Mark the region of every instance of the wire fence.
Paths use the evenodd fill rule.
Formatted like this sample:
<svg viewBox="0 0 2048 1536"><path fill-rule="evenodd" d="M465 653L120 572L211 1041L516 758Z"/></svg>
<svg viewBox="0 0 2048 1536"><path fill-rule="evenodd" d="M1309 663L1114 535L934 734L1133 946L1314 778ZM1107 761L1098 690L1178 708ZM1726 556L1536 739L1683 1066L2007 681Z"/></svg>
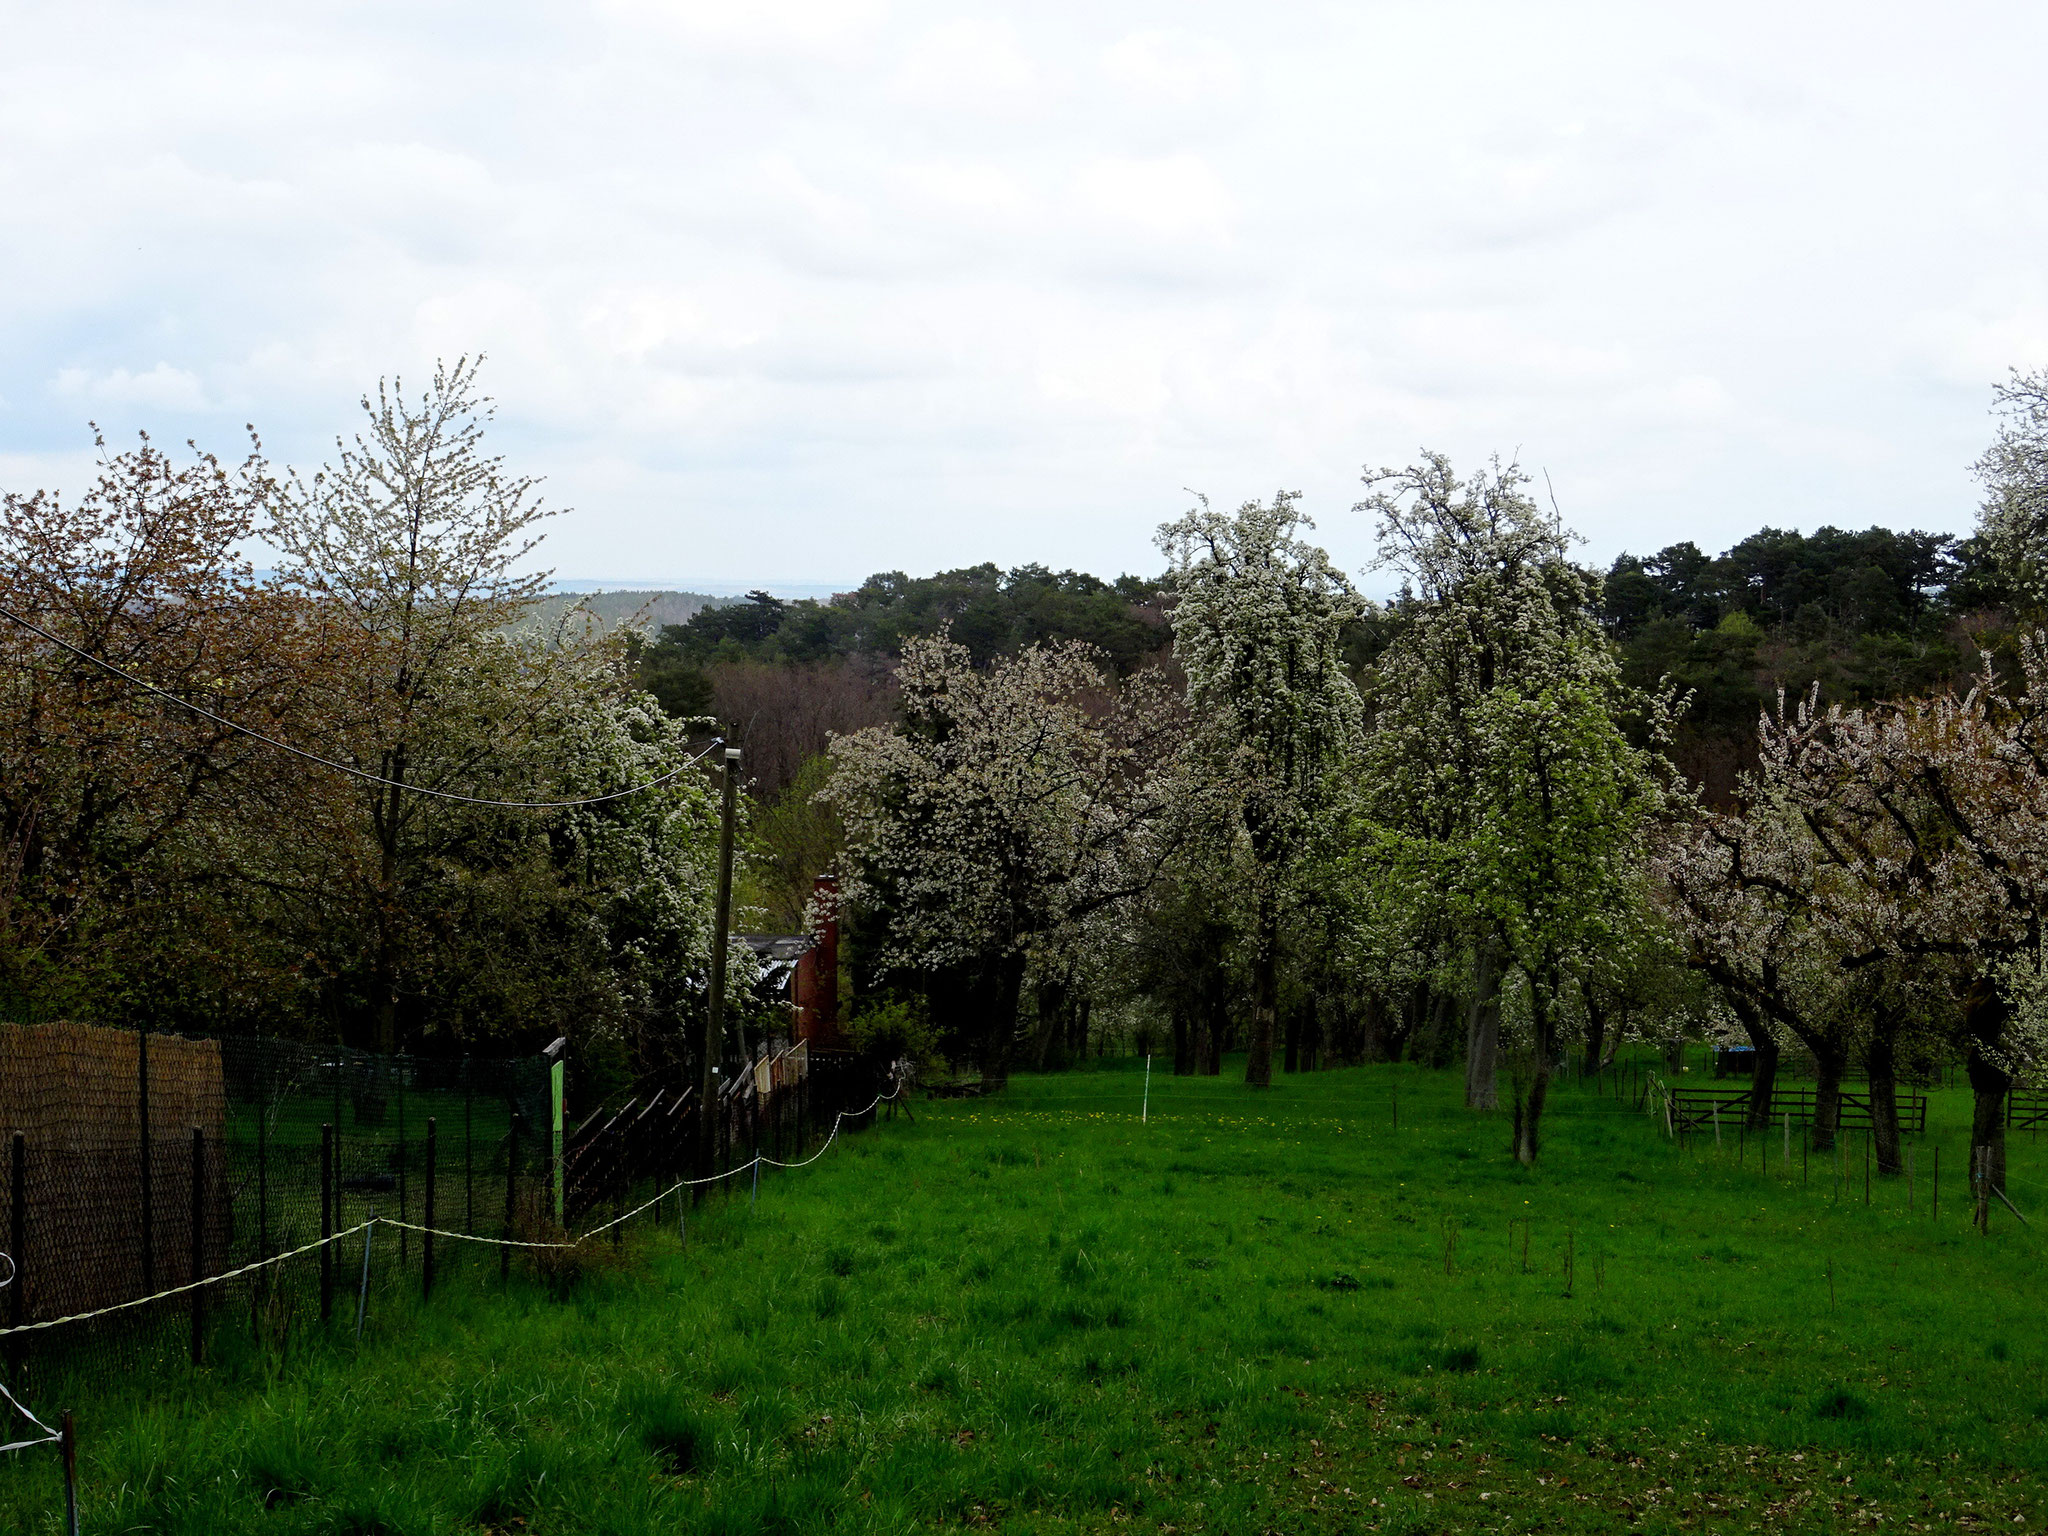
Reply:
<svg viewBox="0 0 2048 1536"><path fill-rule="evenodd" d="M463 1277L504 1279L517 1252L535 1260L604 1233L616 1241L662 1199L764 1166L790 1166L882 1092L874 1070L860 1060L781 1050L725 1078L708 1128L691 1087L653 1079L574 1124L561 1115L561 1072L549 1059L387 1057L335 1047L251 1038L203 1040L71 1024L0 1027L0 1242L12 1279L0 1278L0 1367L24 1402L60 1377L81 1383L205 1360L226 1347L281 1353L316 1330L347 1323L359 1288L418 1283L424 1293Z"/></svg>

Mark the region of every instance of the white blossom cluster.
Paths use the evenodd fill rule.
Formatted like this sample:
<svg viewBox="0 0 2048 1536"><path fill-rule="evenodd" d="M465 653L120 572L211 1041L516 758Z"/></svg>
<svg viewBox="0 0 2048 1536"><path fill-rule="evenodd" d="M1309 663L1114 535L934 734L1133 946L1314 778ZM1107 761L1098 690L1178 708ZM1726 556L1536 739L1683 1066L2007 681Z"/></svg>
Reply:
<svg viewBox="0 0 2048 1536"><path fill-rule="evenodd" d="M1175 796L1184 726L1180 701L1166 677L1154 669L1115 683L1104 674L1098 655L1079 643L1032 647L979 672L965 647L941 636L907 643L898 677L905 712L902 728L873 728L834 740L832 781L822 793L839 811L847 831L843 898L884 916L883 965L914 971L956 969L992 978L1001 1002L990 1043L1001 1056L1027 970L1070 967L1092 917L1148 888L1169 841L1162 831Z"/></svg>

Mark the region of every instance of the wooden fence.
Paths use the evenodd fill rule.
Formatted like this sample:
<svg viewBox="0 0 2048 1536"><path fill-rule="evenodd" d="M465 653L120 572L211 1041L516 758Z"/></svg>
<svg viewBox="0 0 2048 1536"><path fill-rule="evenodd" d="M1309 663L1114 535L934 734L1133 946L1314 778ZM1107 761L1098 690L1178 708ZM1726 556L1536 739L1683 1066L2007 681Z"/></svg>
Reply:
<svg viewBox="0 0 2048 1536"><path fill-rule="evenodd" d="M2008 1092L2006 1110L2006 1123L2009 1128L2022 1129L2037 1129L2048 1125L2048 1091L2038 1090L2013 1089Z"/></svg>
<svg viewBox="0 0 2048 1536"><path fill-rule="evenodd" d="M1754 1089L1686 1087L1673 1087L1670 1092L1673 1127L1680 1132L1712 1127L1717 1117L1724 1130L1732 1131L1744 1124L1751 1106ZM1776 1127L1788 1115L1793 1123L1803 1126L1813 1123L1818 1095L1813 1088L1778 1086L1771 1096L1769 1122ZM1859 1093L1845 1088L1841 1093L1838 1128L1846 1130L1870 1129L1874 1125L1869 1091ZM1920 1093L1900 1092L1895 1099L1901 1132L1925 1134L1928 1098Z"/></svg>

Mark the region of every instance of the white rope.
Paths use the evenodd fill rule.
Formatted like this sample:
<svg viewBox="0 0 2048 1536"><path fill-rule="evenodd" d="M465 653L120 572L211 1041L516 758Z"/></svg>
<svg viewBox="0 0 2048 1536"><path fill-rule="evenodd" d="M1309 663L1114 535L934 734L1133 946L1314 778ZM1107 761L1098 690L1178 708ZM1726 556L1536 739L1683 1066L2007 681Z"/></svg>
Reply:
<svg viewBox="0 0 2048 1536"><path fill-rule="evenodd" d="M0 1329L0 1338L20 1333L42 1330L109 1315L224 1282L304 1254L362 1231L383 1219L373 1216L355 1226L288 1251L182 1285L92 1311Z"/></svg>
<svg viewBox="0 0 2048 1536"><path fill-rule="evenodd" d="M715 1183L747 1172L762 1162L780 1168L800 1168L816 1161L831 1147L845 1118L868 1114L883 1102L900 1097L901 1087L895 1092L879 1095L860 1111L840 1111L820 1152L799 1163L782 1163L758 1154L750 1162L708 1177L681 1180L635 1208L569 1241L553 1242L504 1239L437 1228L374 1214L357 1225L297 1247L222 1273L92 1311L0 1329L0 1338L92 1320L225 1282L308 1253L381 1224L460 1241L534 1250L561 1250L574 1248L647 1210L686 1188ZM18 1447L0 1445L0 1452Z"/></svg>
<svg viewBox="0 0 2048 1536"><path fill-rule="evenodd" d="M24 1418L44 1432L44 1438L19 1441L0 1445L0 1454L61 1441L62 1436L41 1421L14 1397L4 1384L0 1384L0 1397L5 1397L8 1403Z"/></svg>
<svg viewBox="0 0 2048 1536"><path fill-rule="evenodd" d="M748 1162L707 1177L679 1180L638 1206L570 1240L559 1242L520 1241L430 1227L386 1217L376 1218L380 1223L457 1240L496 1246L556 1250L573 1248L639 1215L685 1189L711 1184L748 1173L758 1165L789 1169L805 1167L821 1158L834 1142L844 1119L868 1114L881 1103L900 1097L900 1087L895 1093L880 1094L860 1111L840 1111L824 1145L811 1157L795 1163L786 1163L758 1154Z"/></svg>

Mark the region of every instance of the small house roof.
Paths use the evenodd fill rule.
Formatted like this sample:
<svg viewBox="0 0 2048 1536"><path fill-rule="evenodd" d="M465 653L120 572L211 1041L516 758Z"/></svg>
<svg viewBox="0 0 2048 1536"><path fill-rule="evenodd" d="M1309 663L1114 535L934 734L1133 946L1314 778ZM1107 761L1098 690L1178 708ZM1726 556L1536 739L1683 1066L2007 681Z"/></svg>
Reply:
<svg viewBox="0 0 2048 1536"><path fill-rule="evenodd" d="M815 934L797 935L739 934L739 936L763 961L789 963L795 961L816 946L817 938Z"/></svg>

